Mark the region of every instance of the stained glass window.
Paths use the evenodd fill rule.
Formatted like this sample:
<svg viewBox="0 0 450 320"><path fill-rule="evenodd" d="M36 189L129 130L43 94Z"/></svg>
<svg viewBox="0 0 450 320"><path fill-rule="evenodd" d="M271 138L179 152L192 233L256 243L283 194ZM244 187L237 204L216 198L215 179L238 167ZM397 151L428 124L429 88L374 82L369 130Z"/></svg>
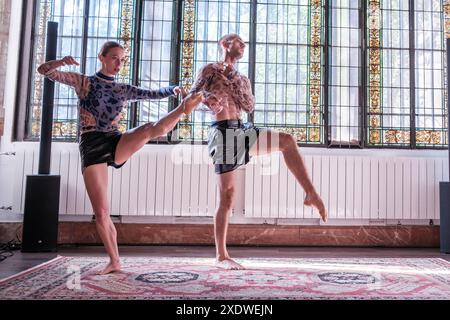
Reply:
<svg viewBox="0 0 450 320"><path fill-rule="evenodd" d="M45 62L45 37L47 21L55 21L59 23L58 36L57 58L61 58L67 55L71 55L78 61L80 61L82 53L83 16L84 8L84 2L73 0L65 0L59 1L45 0L39 2L38 9L34 51L35 60L33 70L34 81L31 82L33 86L32 91L30 114L30 138L38 137L40 133L40 123L42 96L44 79L36 71L38 65ZM54 137L63 136L71 138L75 137L77 133L77 122L76 110L72 106L77 103L75 92L63 85L55 84L55 92L54 129L53 133ZM66 70L74 70L73 67Z"/></svg>
<svg viewBox="0 0 450 320"><path fill-rule="evenodd" d="M416 106L415 111L416 117L415 122L416 130L416 134L415 138L417 146L441 146L446 143L446 110L444 97L445 93L444 69L446 56L445 54L444 27L442 11L442 1L438 0L417 0L414 2L415 8L415 45L416 49L415 56L415 88Z"/></svg>
<svg viewBox="0 0 450 320"><path fill-rule="evenodd" d="M181 83L189 89L192 85L195 77L201 67L208 63L220 60L219 52L217 42L224 35L230 33L235 33L239 34L248 46L250 29L250 11L251 1L247 0L229 0L225 1L205 0L185 0L183 4L182 31L181 44ZM181 140L202 141L206 140L208 126L211 121L211 113L204 108L200 108L187 117L183 118L177 126L176 133L173 137L174 140ZM237 65L237 70L243 74L248 76L248 58L249 50L247 49L243 57Z"/></svg>
<svg viewBox="0 0 450 320"><path fill-rule="evenodd" d="M258 1L256 21L255 93L256 101L256 106L254 114L254 121L257 126L267 127L292 134L299 143L323 143L322 117L322 71L323 35L322 31L323 19L323 12L322 1L307 1Z"/></svg>
<svg viewBox="0 0 450 320"><path fill-rule="evenodd" d="M64 68L92 74L98 67L97 53L102 43L110 39L120 40L127 50L129 59L118 80L153 89L177 82L190 89L201 66L220 60L217 42L220 37L231 32L239 34L247 44L245 55L237 65L239 71L250 78L256 99L256 111L248 116L258 125L293 134L300 144L329 146L394 147L424 147L441 148L447 145L446 49L445 34L450 34L450 0L330 0L224 0L145 1L127 0L41 0L37 2L33 51L32 88L28 112L28 138L39 137L39 128L43 78L34 71L44 58L46 21L52 20L59 23L58 59L70 54L82 63L81 68ZM75 93L69 87L56 84L54 138L73 140L77 137L77 114ZM122 130L158 120L173 108L173 99L132 103L121 124ZM175 130L166 140L204 142L212 115L204 106L180 121Z"/></svg>
<svg viewBox="0 0 450 320"><path fill-rule="evenodd" d="M32 73L34 78L31 98L29 138L37 138L40 133L40 120L43 84L43 77L36 72L37 66L45 61L45 42L47 21L53 21L58 22L58 35L57 60L70 55L83 65L81 67L73 66L60 68L60 70L82 72L90 75L100 68L97 56L101 46L107 40L120 40L121 44L126 48L127 54L131 54L133 38L133 18L135 1L131 0L114 1L106 0L89 1L67 0L42 0L38 2L37 13L34 53L35 57ZM54 139L73 140L77 138L77 98L75 92L67 86L55 83L55 97L53 135ZM130 60L124 67L119 75L120 81L130 82ZM127 118L125 109L120 127L123 132L128 126L126 122ZM87 26L84 17L87 13ZM83 46L86 42L85 54Z"/></svg>
<svg viewBox="0 0 450 320"><path fill-rule="evenodd" d="M380 0L369 0L367 10L367 55L368 59L367 64L367 71L368 77L367 86L368 108L367 112L368 122L368 134L367 134L370 145L374 145L381 144L381 102L382 89L381 62L381 5Z"/></svg>
<svg viewBox="0 0 450 320"><path fill-rule="evenodd" d="M139 85L146 88L157 89L161 87L165 87L170 84L171 70L171 55L172 49L177 45L172 43L173 31L172 33L173 24L174 2L170 0L160 1L147 0L143 1L141 29L141 34L139 68ZM156 121L169 111L169 99L143 101L138 104L137 125Z"/></svg>
<svg viewBox="0 0 450 320"><path fill-rule="evenodd" d="M410 64L409 1L371 1L369 9L369 23L370 27L369 38L369 70L370 78L369 89L371 93L371 106L369 110L370 136L369 144L380 145L392 145L407 146L410 141Z"/></svg>
<svg viewBox="0 0 450 320"><path fill-rule="evenodd" d="M445 62L443 2L439 0L421 1L413 1L414 7L410 7L410 1L406 0L385 1L379 0L369 0L368 5L367 33L368 43L368 128L368 146L425 147L442 147L446 145L446 114L444 70Z"/></svg>
<svg viewBox="0 0 450 320"><path fill-rule="evenodd" d="M238 33L249 46L255 45L254 80L254 92L256 99L256 107L254 115L254 121L256 125L273 128L293 134L299 142L323 143L323 110L321 102L322 85L323 9L322 1L315 0L287 1L259 1L253 9L256 13L255 43L249 43L251 29L250 20L252 1L184 1L185 11L183 39L182 77L185 84L189 85L199 68L206 63L218 60L217 40L223 35L232 32ZM179 137L185 139L204 140L210 114L198 111L179 125ZM244 56L237 70L246 75L249 68L248 56ZM248 55L251 48L247 48L246 55Z"/></svg>
<svg viewBox="0 0 450 320"><path fill-rule="evenodd" d="M360 1L333 0L329 9L331 16L329 30L330 57L329 68L329 87L330 143L333 145L359 145L361 138L359 132L361 123L360 118L361 61L360 16Z"/></svg>
<svg viewBox="0 0 450 320"><path fill-rule="evenodd" d="M104 42L111 40L119 41L125 49L125 54L127 58L116 80L122 82L130 83L132 75L131 65L132 61L130 61L133 53L133 33L134 26L133 21L135 0L125 0L119 1L101 0L89 1L89 17L87 39L86 74L92 74L99 70L101 66L98 57L98 53ZM122 118L119 124L119 130L123 132L130 127L128 119L128 108L124 108L122 112Z"/></svg>

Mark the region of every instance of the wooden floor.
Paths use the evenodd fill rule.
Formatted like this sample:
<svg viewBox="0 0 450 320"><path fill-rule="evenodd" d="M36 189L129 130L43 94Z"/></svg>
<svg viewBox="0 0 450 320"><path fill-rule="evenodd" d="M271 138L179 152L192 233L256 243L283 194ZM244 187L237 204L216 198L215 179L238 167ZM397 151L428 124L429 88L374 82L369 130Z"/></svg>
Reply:
<svg viewBox="0 0 450 320"><path fill-rule="evenodd" d="M435 257L444 259L450 262L450 254L441 254L438 248L349 248L323 247L230 247L229 251L232 256L236 258L252 257L267 258L273 257L284 258L320 258L327 257L331 258L348 257L358 257L387 258L391 257L416 258ZM83 246L73 247L60 247L57 253L23 253L19 251L14 251L14 255L1 262L0 263L0 280L47 261L59 255L68 256L106 256L103 247L91 246ZM121 256L155 256L178 257L214 257L214 247L206 246L122 246L119 248Z"/></svg>

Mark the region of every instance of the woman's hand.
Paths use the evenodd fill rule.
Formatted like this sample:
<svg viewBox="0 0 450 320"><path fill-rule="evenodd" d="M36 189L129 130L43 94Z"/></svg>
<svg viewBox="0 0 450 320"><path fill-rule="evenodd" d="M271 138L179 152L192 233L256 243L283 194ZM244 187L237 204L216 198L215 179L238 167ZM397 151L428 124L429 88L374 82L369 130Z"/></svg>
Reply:
<svg viewBox="0 0 450 320"><path fill-rule="evenodd" d="M59 60L52 60L44 63L38 67L38 72L43 75L44 75L48 72L53 69L56 69L62 66L69 65L79 65L79 64L74 58L70 56L67 56Z"/></svg>
<svg viewBox="0 0 450 320"><path fill-rule="evenodd" d="M202 93L200 92L198 93L190 93L184 100L183 98L182 104L184 104L184 107L183 107L185 115L186 114L190 114L197 105L204 99Z"/></svg>
<svg viewBox="0 0 450 320"><path fill-rule="evenodd" d="M62 62L62 65L77 65L78 67L79 63L71 56L66 56L59 61Z"/></svg>

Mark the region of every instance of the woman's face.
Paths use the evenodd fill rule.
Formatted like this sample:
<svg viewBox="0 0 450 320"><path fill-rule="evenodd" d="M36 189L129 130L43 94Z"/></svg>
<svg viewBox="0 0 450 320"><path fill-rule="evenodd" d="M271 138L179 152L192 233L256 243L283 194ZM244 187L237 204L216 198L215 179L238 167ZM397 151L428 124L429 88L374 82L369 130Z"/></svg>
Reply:
<svg viewBox="0 0 450 320"><path fill-rule="evenodd" d="M115 47L115 48L110 49L105 56L99 54L99 58L102 63L102 68L103 72L108 74L109 75L116 75L120 70L124 63L126 59L124 49L123 49L119 47Z"/></svg>

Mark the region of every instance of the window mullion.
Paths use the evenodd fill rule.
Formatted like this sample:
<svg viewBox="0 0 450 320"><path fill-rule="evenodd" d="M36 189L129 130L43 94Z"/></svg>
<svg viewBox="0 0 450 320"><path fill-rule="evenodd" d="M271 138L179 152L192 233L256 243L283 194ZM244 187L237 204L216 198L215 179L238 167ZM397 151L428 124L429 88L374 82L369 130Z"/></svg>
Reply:
<svg viewBox="0 0 450 320"><path fill-rule="evenodd" d="M330 133L331 135L329 124L329 72L330 60L329 51L330 47L329 28L329 22L331 18L331 10L329 10L329 2L325 0L324 15L324 74L324 78L323 85L324 83L323 92L323 120L324 126L323 130L324 134L324 145L328 148L330 145Z"/></svg>
<svg viewBox="0 0 450 320"><path fill-rule="evenodd" d="M84 5L83 27L82 34L82 42L80 68L81 74L86 74L87 51L89 20L90 0L85 0ZM81 126L77 125L77 138L80 134L80 127Z"/></svg>
<svg viewBox="0 0 450 320"><path fill-rule="evenodd" d="M171 56L170 73L169 80L171 84L175 84L180 85L180 71L181 64L180 66L181 49L182 51L181 42L182 23L181 19L182 15L183 5L182 1L178 1L176 5L173 6L172 11L172 25ZM177 97L169 102L169 111L173 110L179 102Z"/></svg>
<svg viewBox="0 0 450 320"><path fill-rule="evenodd" d="M365 0L361 5L360 15L361 49L361 72L360 95L359 99L360 111L359 135L360 143L361 147L367 147L368 143L368 139L367 135L368 129L368 102L367 104L368 99L367 92L368 92L367 69L367 20L367 5Z"/></svg>
<svg viewBox="0 0 450 320"><path fill-rule="evenodd" d="M90 7L90 0L85 0L84 9L83 25L82 38L82 43L81 64L81 73L84 74L86 73L87 50L88 34Z"/></svg>
<svg viewBox="0 0 450 320"><path fill-rule="evenodd" d="M257 19L257 0L252 0L250 11L250 21L249 44L249 78L253 94L255 94L255 77L256 55L256 33L257 29L256 25ZM248 121L254 122L254 110L248 116Z"/></svg>
<svg viewBox="0 0 450 320"><path fill-rule="evenodd" d="M416 104L415 89L416 85L415 78L415 37L414 0L409 0L409 41L410 71L410 148L416 149Z"/></svg>
<svg viewBox="0 0 450 320"><path fill-rule="evenodd" d="M180 81L181 67L180 61L181 57L181 52L183 49L181 45L182 19L183 1L179 1L175 2L178 4L173 6L172 11L172 29L171 52L171 57L170 72L169 80L171 84L181 85ZM172 111L180 102L177 97L175 98L170 98L168 106L168 112ZM172 141L172 137L173 131L177 129L176 127L167 133L167 138L170 143Z"/></svg>
<svg viewBox="0 0 450 320"><path fill-rule="evenodd" d="M133 41L133 48L132 71L132 84L136 86L140 86L140 74L139 72L140 68L141 46L141 34L142 30L141 25L142 25L141 20L142 15L143 1L137 0L135 6L135 10L134 25L135 31ZM132 128L136 127L138 123L138 102L133 102L130 106L130 118L129 122Z"/></svg>

